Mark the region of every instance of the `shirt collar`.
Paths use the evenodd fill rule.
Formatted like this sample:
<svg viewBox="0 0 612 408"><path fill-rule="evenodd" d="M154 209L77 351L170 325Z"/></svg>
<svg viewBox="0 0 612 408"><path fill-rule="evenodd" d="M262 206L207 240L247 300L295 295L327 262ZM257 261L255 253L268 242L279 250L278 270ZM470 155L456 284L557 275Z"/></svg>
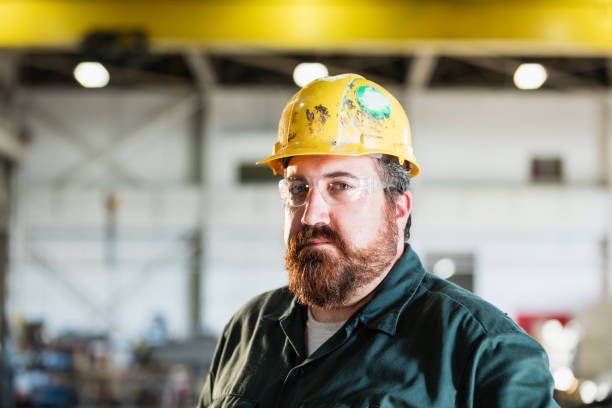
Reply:
<svg viewBox="0 0 612 408"><path fill-rule="evenodd" d="M400 314L404 307L410 303L416 292L426 273L417 254L412 249L409 244L405 244L404 253L392 268L385 278L378 286L375 290L375 294L368 304L363 307L357 314L357 318L368 328L380 330L390 335L395 335Z"/></svg>
<svg viewBox="0 0 612 408"><path fill-rule="evenodd" d="M283 332L296 353L304 359L306 356L306 349L304 331L306 323L306 311L305 306L299 304L294 295L293 298L288 308L278 318L279 323Z"/></svg>

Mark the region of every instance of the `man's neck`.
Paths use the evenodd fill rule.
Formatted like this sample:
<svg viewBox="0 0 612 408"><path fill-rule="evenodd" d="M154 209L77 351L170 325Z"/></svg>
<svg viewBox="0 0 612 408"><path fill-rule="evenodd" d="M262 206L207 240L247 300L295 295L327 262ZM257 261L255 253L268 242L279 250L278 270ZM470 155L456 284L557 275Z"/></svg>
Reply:
<svg viewBox="0 0 612 408"><path fill-rule="evenodd" d="M319 322L340 322L348 320L352 315L369 301L373 295L373 292L353 304L345 305L331 309L327 309L316 306L308 306L315 320Z"/></svg>
<svg viewBox="0 0 612 408"><path fill-rule="evenodd" d="M315 320L321 322L339 322L348 320L353 314L370 301L374 294L374 290L384 279L398 260L403 254L403 246L388 268L373 280L366 285L362 287L343 305L329 309L324 308L317 306L308 306Z"/></svg>

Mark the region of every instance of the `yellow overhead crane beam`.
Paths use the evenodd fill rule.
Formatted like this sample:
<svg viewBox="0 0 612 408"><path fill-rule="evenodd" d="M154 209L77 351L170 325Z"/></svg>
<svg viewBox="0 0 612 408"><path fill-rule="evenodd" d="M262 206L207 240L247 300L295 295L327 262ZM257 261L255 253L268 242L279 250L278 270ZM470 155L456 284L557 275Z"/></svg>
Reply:
<svg viewBox="0 0 612 408"><path fill-rule="evenodd" d="M612 55L612 0L368 0L284 0L59 0L0 0L0 47L16 48L45 47L62 48L76 46L88 32L139 29L146 33L154 48L198 47L217 50L248 49L289 50L331 50L382 52L404 52L426 47L448 52L477 52Z"/></svg>

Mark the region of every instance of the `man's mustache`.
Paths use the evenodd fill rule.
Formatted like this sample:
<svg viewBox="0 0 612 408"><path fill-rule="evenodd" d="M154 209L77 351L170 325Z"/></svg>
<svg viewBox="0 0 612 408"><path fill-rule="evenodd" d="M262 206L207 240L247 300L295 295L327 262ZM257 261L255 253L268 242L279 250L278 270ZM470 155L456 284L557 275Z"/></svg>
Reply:
<svg viewBox="0 0 612 408"><path fill-rule="evenodd" d="M338 233L328 226L305 226L291 238L294 242L297 253L298 252L308 245L309 241L313 239L323 239L330 242L338 247L342 251L344 251L344 242Z"/></svg>

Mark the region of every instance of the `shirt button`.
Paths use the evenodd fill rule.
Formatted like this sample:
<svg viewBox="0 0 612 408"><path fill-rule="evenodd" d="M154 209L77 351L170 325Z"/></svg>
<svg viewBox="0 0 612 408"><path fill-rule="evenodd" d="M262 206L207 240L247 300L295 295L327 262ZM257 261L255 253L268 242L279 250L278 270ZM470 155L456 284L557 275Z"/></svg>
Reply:
<svg viewBox="0 0 612 408"><path fill-rule="evenodd" d="M296 375L300 376L303 375L304 370L302 368L298 368L296 371Z"/></svg>

